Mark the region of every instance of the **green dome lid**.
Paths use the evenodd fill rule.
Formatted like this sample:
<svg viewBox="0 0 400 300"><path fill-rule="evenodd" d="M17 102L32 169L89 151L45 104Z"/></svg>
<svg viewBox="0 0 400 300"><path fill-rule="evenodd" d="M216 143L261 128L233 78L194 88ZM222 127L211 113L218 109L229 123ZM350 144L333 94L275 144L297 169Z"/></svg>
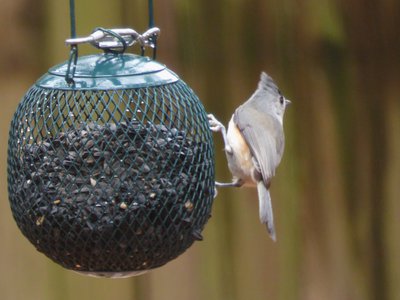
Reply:
<svg viewBox="0 0 400 300"><path fill-rule="evenodd" d="M49 69L48 73L41 77L35 84L39 87L53 89L75 89L95 90L126 89L163 85L178 81L179 77L165 66L147 57L130 54L120 54L106 53L104 54L98 54L79 57L76 65L76 69L73 77L74 81L73 85L68 84L65 79L68 68L68 61L53 67Z"/></svg>

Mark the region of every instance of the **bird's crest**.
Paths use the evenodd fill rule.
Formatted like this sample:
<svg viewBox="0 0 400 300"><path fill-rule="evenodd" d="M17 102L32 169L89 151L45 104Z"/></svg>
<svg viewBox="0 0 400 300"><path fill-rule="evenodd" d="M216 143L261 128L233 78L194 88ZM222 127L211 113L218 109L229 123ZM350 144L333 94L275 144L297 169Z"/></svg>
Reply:
<svg viewBox="0 0 400 300"><path fill-rule="evenodd" d="M265 71L261 72L260 80L258 84L258 91L263 91L281 95L281 93L273 79L265 72L263 72Z"/></svg>

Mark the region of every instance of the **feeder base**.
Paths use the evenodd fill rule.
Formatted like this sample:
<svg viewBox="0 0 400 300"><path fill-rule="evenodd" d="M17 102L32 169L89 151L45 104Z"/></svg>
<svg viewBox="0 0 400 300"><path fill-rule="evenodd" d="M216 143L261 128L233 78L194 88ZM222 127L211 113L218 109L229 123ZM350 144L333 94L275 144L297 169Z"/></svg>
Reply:
<svg viewBox="0 0 400 300"><path fill-rule="evenodd" d="M93 272L77 271L73 271L75 272L82 275L94 277L99 278L111 278L115 279L120 278L126 278L134 276L138 276L146 273L152 270L153 269L150 269L146 270L135 271L117 272L109 272L103 271L105 272Z"/></svg>

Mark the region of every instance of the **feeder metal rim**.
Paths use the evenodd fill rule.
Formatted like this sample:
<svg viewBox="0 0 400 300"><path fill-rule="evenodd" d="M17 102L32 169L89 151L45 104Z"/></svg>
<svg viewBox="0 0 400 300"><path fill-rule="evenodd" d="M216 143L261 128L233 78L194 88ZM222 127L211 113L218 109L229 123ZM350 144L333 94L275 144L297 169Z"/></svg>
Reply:
<svg viewBox="0 0 400 300"><path fill-rule="evenodd" d="M68 85L63 77L59 76L50 76L46 74L35 83L36 87L54 90L66 90L75 91L73 90L92 91L123 90L150 87L155 87L163 85L172 84L180 80L175 76L170 71L164 70L161 72L156 73L157 81L155 76L147 76L151 74L139 77L140 76L133 76L115 77L113 81L110 81L108 77L98 78L90 78L74 77L74 85ZM136 78L138 80L132 80Z"/></svg>
<svg viewBox="0 0 400 300"><path fill-rule="evenodd" d="M76 69L74 77L83 78L117 77L122 76L141 75L153 73L167 69L165 65L150 59L151 58L132 54L124 54L106 53L104 54L96 54L79 57L76 64ZM49 69L47 73L59 76L65 76L68 70L68 60ZM178 76L174 73L177 78Z"/></svg>
<svg viewBox="0 0 400 300"><path fill-rule="evenodd" d="M79 57L76 66L74 78L74 84L71 85L65 82L65 76L68 71L68 61L50 68L47 74L43 75L36 83L37 87L52 89L75 90L104 90L127 89L145 87L151 87L174 83L180 80L179 76L169 69L164 65L149 58L133 54L121 54L108 53L104 54L98 54Z"/></svg>

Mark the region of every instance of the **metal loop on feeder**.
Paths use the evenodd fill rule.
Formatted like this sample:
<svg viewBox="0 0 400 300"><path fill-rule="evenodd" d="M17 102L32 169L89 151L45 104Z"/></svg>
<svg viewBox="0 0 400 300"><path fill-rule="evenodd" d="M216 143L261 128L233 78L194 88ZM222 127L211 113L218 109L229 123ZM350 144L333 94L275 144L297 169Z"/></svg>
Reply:
<svg viewBox="0 0 400 300"><path fill-rule="evenodd" d="M123 276L161 266L185 251L196 240L201 239L201 233L210 215L214 192L214 159L213 144L205 110L194 92L170 70L149 58L130 54L103 54L81 57L77 60L73 87L64 80L70 68L67 62L53 68L30 88L19 105L11 123L8 152L8 182L10 203L14 217L23 234L45 255L68 269L100 276Z"/></svg>
<svg viewBox="0 0 400 300"><path fill-rule="evenodd" d="M75 44L75 46L72 46L70 52L70 57L67 66L67 70L65 75L65 79L67 83L67 84L72 85L74 82L73 78L75 73L77 61L78 59L78 49Z"/></svg>

